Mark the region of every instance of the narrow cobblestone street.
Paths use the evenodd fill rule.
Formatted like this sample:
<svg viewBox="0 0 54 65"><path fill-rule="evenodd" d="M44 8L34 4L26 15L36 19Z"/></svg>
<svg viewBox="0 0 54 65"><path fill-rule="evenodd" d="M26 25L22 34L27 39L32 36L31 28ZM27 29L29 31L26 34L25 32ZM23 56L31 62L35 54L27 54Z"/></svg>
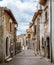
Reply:
<svg viewBox="0 0 54 65"><path fill-rule="evenodd" d="M45 60L47 59L42 58L39 56L35 56L33 52L33 50L25 50L20 53L15 56L17 57L13 57L15 58L11 61L7 63L1 64L0 65L54 65L49 62Z"/></svg>

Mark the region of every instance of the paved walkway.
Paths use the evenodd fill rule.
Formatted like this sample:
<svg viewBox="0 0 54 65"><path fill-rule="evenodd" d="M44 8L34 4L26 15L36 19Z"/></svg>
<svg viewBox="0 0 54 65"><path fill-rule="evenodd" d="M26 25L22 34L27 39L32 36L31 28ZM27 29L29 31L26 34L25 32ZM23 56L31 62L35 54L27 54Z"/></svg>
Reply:
<svg viewBox="0 0 54 65"><path fill-rule="evenodd" d="M35 56L33 51L31 50L25 50L21 52L22 53L17 54L15 58L11 61L8 63L0 64L1 65L54 65L54 64L52 64L44 59L44 58L39 57L41 56Z"/></svg>

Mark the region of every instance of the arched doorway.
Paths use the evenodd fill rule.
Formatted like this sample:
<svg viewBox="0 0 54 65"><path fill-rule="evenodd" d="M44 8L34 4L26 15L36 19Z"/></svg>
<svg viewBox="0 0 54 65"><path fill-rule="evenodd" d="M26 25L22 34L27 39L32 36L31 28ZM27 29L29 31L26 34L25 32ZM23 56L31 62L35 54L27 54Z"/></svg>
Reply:
<svg viewBox="0 0 54 65"><path fill-rule="evenodd" d="M6 39L6 56L8 56L8 36Z"/></svg>

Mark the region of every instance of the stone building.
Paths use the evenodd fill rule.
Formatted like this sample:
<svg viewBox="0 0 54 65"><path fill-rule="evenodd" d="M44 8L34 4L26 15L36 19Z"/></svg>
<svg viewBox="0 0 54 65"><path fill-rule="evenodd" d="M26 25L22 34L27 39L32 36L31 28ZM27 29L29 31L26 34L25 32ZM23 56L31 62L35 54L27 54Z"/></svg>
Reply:
<svg viewBox="0 0 54 65"><path fill-rule="evenodd" d="M9 9L5 7L0 7L0 61L2 58L3 61L15 55L15 48L16 38L16 34L17 22L14 16L13 15L13 14L10 9Z"/></svg>
<svg viewBox="0 0 54 65"><path fill-rule="evenodd" d="M31 40L33 41L31 41L33 45L33 49L36 53L36 43L35 39L36 31L36 24L35 26L33 22L30 22L29 28L32 30L32 34L30 35L32 35L32 39Z"/></svg>
<svg viewBox="0 0 54 65"><path fill-rule="evenodd" d="M34 44L34 50L36 55L38 53L39 55L40 49L40 22L41 18L40 20L41 16L42 10L37 10L39 11L35 12L32 20L32 24L30 26L31 29L33 27L34 32L33 32Z"/></svg>
<svg viewBox="0 0 54 65"><path fill-rule="evenodd" d="M32 39L33 37L33 32L31 28L30 28L26 30L26 45L27 45L29 49L33 49Z"/></svg>
<svg viewBox="0 0 54 65"><path fill-rule="evenodd" d="M33 40L34 52L36 55L37 51L37 24L36 20L37 16L37 12L35 12L33 17L32 20L32 21L29 27L32 29L33 33L32 42Z"/></svg>
<svg viewBox="0 0 54 65"><path fill-rule="evenodd" d="M17 48L20 46L21 46L21 50L20 48L21 52L26 44L26 34L19 34L21 35L17 35L16 47ZM16 49L16 50L17 50L18 49Z"/></svg>
<svg viewBox="0 0 54 65"><path fill-rule="evenodd" d="M42 21L41 22L43 23L44 29L44 36L42 36L42 47L44 48L42 48L44 51L44 56L49 59L50 59L50 42L49 44L50 40L50 1L48 0L44 1L40 0L40 4L42 5L42 11L43 9L42 16Z"/></svg>
<svg viewBox="0 0 54 65"><path fill-rule="evenodd" d="M54 34L53 36L54 32L54 24L53 26L54 22L53 24L54 16L54 0L39 0L39 2L41 5L43 11L42 14L42 21L40 22L43 22L44 31L44 35L42 39L43 46L44 48L44 53L45 51L44 56L52 62L53 60L54 62L54 40L53 42L54 38Z"/></svg>

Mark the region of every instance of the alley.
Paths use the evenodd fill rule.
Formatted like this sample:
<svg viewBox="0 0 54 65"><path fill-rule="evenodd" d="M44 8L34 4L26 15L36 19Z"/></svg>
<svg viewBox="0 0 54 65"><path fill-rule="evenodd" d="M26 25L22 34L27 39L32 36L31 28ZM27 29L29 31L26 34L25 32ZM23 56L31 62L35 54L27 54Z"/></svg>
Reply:
<svg viewBox="0 0 54 65"><path fill-rule="evenodd" d="M45 60L47 59L42 58L39 56L35 56L33 50L25 50L15 56L13 60L12 61L7 63L1 64L0 65L54 65L49 62Z"/></svg>
<svg viewBox="0 0 54 65"><path fill-rule="evenodd" d="M0 0L0 65L54 65L53 62L54 64L54 0L7 0L7 3L6 0Z"/></svg>

